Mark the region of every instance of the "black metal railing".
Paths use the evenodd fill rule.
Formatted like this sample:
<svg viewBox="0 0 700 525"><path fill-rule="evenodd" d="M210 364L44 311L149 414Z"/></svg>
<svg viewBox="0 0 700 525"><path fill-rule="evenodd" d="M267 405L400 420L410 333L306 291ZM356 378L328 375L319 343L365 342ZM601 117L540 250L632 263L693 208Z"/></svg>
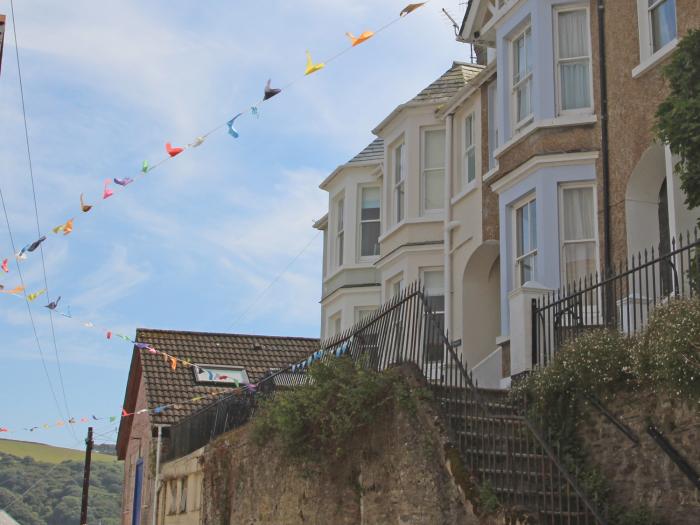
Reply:
<svg viewBox="0 0 700 525"><path fill-rule="evenodd" d="M664 249L660 254L652 248L636 255L614 268L610 276L592 275L572 283L532 301L532 366L546 367L563 345L581 335L584 331L599 328L613 328L628 336L639 333L646 325L650 315L657 306L677 298L697 296L699 292L700 263L700 243L697 227L693 233L689 232L670 242L670 249Z"/></svg>
<svg viewBox="0 0 700 525"><path fill-rule="evenodd" d="M509 403L506 392L479 389L473 382L461 356L444 331L441 313L432 312L430 299L424 295L419 283L415 283L369 316L344 332L321 342L320 348L307 362L330 360L347 355L359 366L378 371L402 364L411 364L419 369L436 399L452 440L476 483L488 483L503 503L511 507L520 506L539 518L538 523L604 524L605 520L560 461L558 449L547 441L536 425ZM255 396L230 396L186 419L171 429L172 449L171 458L178 457L204 445L215 436L247 421L255 411ZM284 369L271 371L268 377L258 383L256 398L273 396L276 390L305 384L309 381L308 366L296 364Z"/></svg>

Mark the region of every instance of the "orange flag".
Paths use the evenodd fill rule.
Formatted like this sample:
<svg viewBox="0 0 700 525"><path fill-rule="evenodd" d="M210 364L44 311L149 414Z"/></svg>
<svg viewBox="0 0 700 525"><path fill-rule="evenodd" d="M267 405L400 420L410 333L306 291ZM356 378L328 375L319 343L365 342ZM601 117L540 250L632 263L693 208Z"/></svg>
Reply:
<svg viewBox="0 0 700 525"><path fill-rule="evenodd" d="M177 360L175 357L171 357L170 359L171 363L171 368L172 370L176 370L177 364Z"/></svg>
<svg viewBox="0 0 700 525"><path fill-rule="evenodd" d="M346 34L350 40L353 48L354 47L364 42L373 36L374 36L374 32L370 31L366 31L362 33L356 38L352 33L347 32Z"/></svg>
<svg viewBox="0 0 700 525"><path fill-rule="evenodd" d="M52 229L53 233L56 234L62 231L64 235L66 235L70 234L73 230L73 225L74 219L72 218L67 221L67 222Z"/></svg>
<svg viewBox="0 0 700 525"><path fill-rule="evenodd" d="M0 293L4 293L8 294L13 295L19 294L23 292L25 288L24 287L20 285L11 290L0 290Z"/></svg>

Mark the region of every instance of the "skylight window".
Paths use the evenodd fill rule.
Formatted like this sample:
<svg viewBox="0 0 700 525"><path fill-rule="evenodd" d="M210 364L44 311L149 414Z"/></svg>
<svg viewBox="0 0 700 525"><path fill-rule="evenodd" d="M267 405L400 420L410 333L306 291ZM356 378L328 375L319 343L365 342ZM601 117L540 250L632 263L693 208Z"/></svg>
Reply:
<svg viewBox="0 0 700 525"><path fill-rule="evenodd" d="M195 364L193 368L195 376L196 383L203 384L231 385L233 386L249 384L249 379L247 373L244 368L240 367L219 365Z"/></svg>

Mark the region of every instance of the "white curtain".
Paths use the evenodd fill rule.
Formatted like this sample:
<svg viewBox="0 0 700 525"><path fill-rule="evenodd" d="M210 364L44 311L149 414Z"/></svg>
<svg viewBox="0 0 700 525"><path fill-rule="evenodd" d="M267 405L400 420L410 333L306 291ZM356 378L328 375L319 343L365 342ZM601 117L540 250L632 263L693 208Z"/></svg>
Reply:
<svg viewBox="0 0 700 525"><path fill-rule="evenodd" d="M558 14L558 36L559 68L562 109L567 110L571 109L584 108L590 106L590 57L587 13L585 9L571 11L565 11Z"/></svg>
<svg viewBox="0 0 700 525"><path fill-rule="evenodd" d="M595 239L595 229L594 196L592 187L586 187L582 188L565 188L563 191L563 202L562 202L564 222L564 241L591 239Z"/></svg>
<svg viewBox="0 0 700 525"><path fill-rule="evenodd" d="M675 0L667 0L657 5L651 12L652 37L653 51L656 52L666 44L676 37L676 17ZM657 0L649 0L650 8Z"/></svg>

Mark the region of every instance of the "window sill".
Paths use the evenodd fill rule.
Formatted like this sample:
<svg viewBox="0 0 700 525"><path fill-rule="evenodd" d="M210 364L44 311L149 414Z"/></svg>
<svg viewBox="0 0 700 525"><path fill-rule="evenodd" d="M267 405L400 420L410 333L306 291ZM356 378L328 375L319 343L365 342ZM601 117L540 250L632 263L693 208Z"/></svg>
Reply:
<svg viewBox="0 0 700 525"><path fill-rule="evenodd" d="M475 180L468 183L466 187L458 194L451 199L451 205L455 205L466 197L474 192L478 187L476 178Z"/></svg>
<svg viewBox="0 0 700 525"><path fill-rule="evenodd" d="M535 121L523 128L516 134L512 136L509 140L494 151L494 156L497 158L530 135L532 133L538 129L557 127L566 127L593 124L597 122L597 115L593 114L582 114L571 114L563 115L550 119L546 119Z"/></svg>
<svg viewBox="0 0 700 525"><path fill-rule="evenodd" d="M420 218L407 219L395 225L389 230L380 236L378 240L380 244L385 240L406 226L415 224L438 223L443 223L444 221L443 216L437 216L418 217Z"/></svg>
<svg viewBox="0 0 700 525"><path fill-rule="evenodd" d="M638 78L651 69L670 54L677 46L679 42L678 38L675 38L663 47L652 55L639 62L641 63L632 70L632 78Z"/></svg>

